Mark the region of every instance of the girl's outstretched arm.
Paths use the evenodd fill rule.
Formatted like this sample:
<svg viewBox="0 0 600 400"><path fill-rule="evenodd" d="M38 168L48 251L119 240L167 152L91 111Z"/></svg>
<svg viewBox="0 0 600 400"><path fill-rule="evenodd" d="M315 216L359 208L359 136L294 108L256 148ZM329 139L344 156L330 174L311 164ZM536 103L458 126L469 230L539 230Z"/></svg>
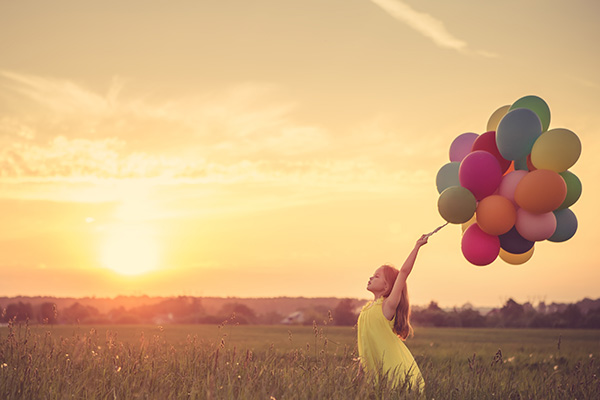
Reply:
<svg viewBox="0 0 600 400"><path fill-rule="evenodd" d="M429 235L423 234L417 241L413 249L402 266L391 291L389 296L383 301L383 310L384 316L390 320L393 318L401 298L402 292L406 284L406 281L408 276L412 270L420 248L428 242Z"/></svg>

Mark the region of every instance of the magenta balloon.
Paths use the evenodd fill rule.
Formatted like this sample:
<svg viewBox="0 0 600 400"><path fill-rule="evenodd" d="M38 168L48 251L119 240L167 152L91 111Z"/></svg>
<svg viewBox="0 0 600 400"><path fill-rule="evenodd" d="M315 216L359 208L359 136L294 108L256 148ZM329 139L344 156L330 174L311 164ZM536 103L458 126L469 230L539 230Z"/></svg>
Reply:
<svg viewBox="0 0 600 400"><path fill-rule="evenodd" d="M464 133L456 137L451 144L449 153L449 157L451 162L461 162L471 151L472 146L474 142L477 138L478 134L470 132Z"/></svg>
<svg viewBox="0 0 600 400"><path fill-rule="evenodd" d="M520 170L515 170L505 175L502 179L500 184L498 188L498 194L508 199L518 208L518 206L514 198L515 190L518 184L525 175L527 175L528 171Z"/></svg>
<svg viewBox="0 0 600 400"><path fill-rule="evenodd" d="M498 149L496 141L496 131L489 131L478 136L474 143L473 143L471 151L483 150L488 152L496 157L503 173L507 171L510 166L511 161L503 158Z"/></svg>
<svg viewBox="0 0 600 400"><path fill-rule="evenodd" d="M498 237L486 233L475 223L468 227L466 231L464 232L461 243L461 249L465 258L471 263L478 266L482 266L490 264L498 257L500 250L500 241Z"/></svg>
<svg viewBox="0 0 600 400"><path fill-rule="evenodd" d="M550 238L555 232L557 225L557 221L554 212L549 212L541 214L534 214L520 208L517 212L517 218L515 226L520 235L527 240L532 241L541 241Z"/></svg>
<svg viewBox="0 0 600 400"><path fill-rule="evenodd" d="M459 180L461 185L471 191L478 201L494 193L498 188L502 179L502 170L496 158L491 154L485 151L480 150L469 153L462 161L459 170Z"/></svg>

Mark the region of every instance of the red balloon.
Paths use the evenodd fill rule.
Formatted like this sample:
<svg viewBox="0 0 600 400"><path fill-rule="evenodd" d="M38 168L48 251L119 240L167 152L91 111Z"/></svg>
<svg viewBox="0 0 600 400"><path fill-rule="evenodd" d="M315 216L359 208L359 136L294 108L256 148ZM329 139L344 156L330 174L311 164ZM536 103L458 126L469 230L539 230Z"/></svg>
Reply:
<svg viewBox="0 0 600 400"><path fill-rule="evenodd" d="M503 173L505 173L509 168L511 164L511 160L507 160L502 157L498 149L496 141L496 131L490 131L485 133L484 133L477 137L472 146L472 151L481 150L486 151L493 155L497 159Z"/></svg>
<svg viewBox="0 0 600 400"><path fill-rule="evenodd" d="M478 266L484 266L490 264L498 257L500 250L500 242L499 237L485 233L476 223L469 226L462 237L461 248L464 257L471 263Z"/></svg>

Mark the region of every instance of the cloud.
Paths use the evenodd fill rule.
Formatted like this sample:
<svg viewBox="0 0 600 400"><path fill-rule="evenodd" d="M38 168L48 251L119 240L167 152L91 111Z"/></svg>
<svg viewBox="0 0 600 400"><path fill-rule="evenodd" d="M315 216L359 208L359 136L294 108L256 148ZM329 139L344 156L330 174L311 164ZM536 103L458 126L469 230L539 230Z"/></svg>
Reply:
<svg viewBox="0 0 600 400"><path fill-rule="evenodd" d="M0 71L0 85L7 89L0 94L0 105L11 111L0 118L0 187L5 198L18 198L79 201L118 201L123 188L139 185L164 189L167 193L186 192L185 196L203 196L207 193L233 193L233 198L247 200L248 192L256 191L256 204L263 204L266 188L277 195L272 202L281 201L279 195L297 193L303 202L319 198L325 193L367 193L396 191L408 184L421 184L428 179L422 172L408 170L419 164L414 153L427 143L412 145L386 127L371 123L357 124L352 131L337 135L321 126L296 120L294 116L295 103L282 96L277 86L249 82L189 97L142 94L132 91L124 80L114 79L103 95L72 81Z"/></svg>
<svg viewBox="0 0 600 400"><path fill-rule="evenodd" d="M446 28L443 22L428 14L417 11L400 0L370 0L381 8L395 19L406 24L411 28L433 41L437 46L465 53L469 52L467 43L451 34ZM491 52L477 51L475 53L485 57L495 58L497 55Z"/></svg>

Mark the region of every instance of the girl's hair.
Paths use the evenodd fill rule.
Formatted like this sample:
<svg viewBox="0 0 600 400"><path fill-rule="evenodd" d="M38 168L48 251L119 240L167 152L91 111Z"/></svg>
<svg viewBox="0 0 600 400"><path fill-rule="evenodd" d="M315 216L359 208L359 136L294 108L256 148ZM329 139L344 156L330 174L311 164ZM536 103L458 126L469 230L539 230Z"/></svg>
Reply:
<svg viewBox="0 0 600 400"><path fill-rule="evenodd" d="M406 284L402 291L401 298L395 312L393 330L403 341L409 336L413 336L413 329L410 323L410 306L407 288ZM399 273L399 270L390 265L383 265L384 277L389 284L389 290L382 296L388 297Z"/></svg>

